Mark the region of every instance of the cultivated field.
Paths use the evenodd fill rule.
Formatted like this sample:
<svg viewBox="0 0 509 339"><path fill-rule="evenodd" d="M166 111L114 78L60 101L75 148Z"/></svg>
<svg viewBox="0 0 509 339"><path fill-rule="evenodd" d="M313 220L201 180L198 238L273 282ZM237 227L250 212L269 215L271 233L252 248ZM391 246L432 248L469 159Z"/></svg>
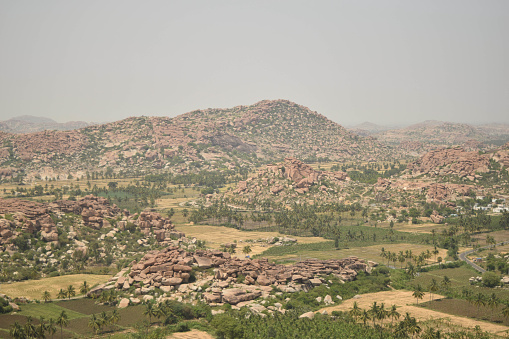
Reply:
<svg viewBox="0 0 509 339"><path fill-rule="evenodd" d="M416 306L416 300L412 295L412 291L395 290L364 294L357 298L347 300L339 305L323 308L319 312L326 310L330 314L333 310L344 311L349 311L352 307L354 302L357 302L358 306L363 309L369 309L375 300L378 304L384 303L386 308L396 305L399 313L403 315L407 312L412 316L419 320L436 320L446 318L453 324L468 328L473 328L478 325L484 330L499 335L504 335L509 331L509 327L482 321L475 320L470 318L453 315ZM435 295L435 299L441 299L441 296ZM425 299L429 295L425 294Z"/></svg>
<svg viewBox="0 0 509 339"><path fill-rule="evenodd" d="M50 292L52 299L56 299L59 289L66 289L69 285L73 285L78 296L79 292L79 288L85 280L90 287L107 281L111 277L107 275L98 275L76 274L74 275L69 275L47 278L36 280L25 281L8 284L0 284L0 292L8 295L13 298L20 297L25 297L32 300L38 299L38 300L42 299L42 295L44 291Z"/></svg>

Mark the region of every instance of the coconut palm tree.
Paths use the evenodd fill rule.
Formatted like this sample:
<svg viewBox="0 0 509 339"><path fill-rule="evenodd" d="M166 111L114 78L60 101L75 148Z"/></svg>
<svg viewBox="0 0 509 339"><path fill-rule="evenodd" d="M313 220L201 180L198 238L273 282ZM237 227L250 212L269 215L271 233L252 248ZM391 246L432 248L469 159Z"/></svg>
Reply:
<svg viewBox="0 0 509 339"><path fill-rule="evenodd" d="M101 320L94 314L93 314L90 319L88 325L94 332L97 335L101 327Z"/></svg>
<svg viewBox="0 0 509 339"><path fill-rule="evenodd" d="M10 328L9 332L10 336L14 338L15 339L19 339L26 338L25 331L23 327L17 321L12 325L11 324Z"/></svg>
<svg viewBox="0 0 509 339"><path fill-rule="evenodd" d="M55 320L52 318L50 318L48 323L47 326L47 332L53 337L56 332Z"/></svg>
<svg viewBox="0 0 509 339"><path fill-rule="evenodd" d="M120 321L121 317L119 313L116 309L114 309L110 317L110 323L112 323L114 325L118 323Z"/></svg>
<svg viewBox="0 0 509 339"><path fill-rule="evenodd" d="M438 283L437 282L433 277L432 280L429 286L430 294L430 301L433 301L433 292L434 292L438 291L439 287Z"/></svg>
<svg viewBox="0 0 509 339"><path fill-rule="evenodd" d="M101 327L104 326L108 326L110 323L110 317L104 310L100 315L100 319Z"/></svg>
<svg viewBox="0 0 509 339"><path fill-rule="evenodd" d="M32 317L27 315L26 320L27 321L24 326L24 331L27 338L36 337L37 335L37 330L35 326L32 322Z"/></svg>
<svg viewBox="0 0 509 339"><path fill-rule="evenodd" d="M63 338L63 328L64 326L67 327L69 320L67 315L65 311L63 309L57 319L56 324L60 326L61 328L61 338Z"/></svg>
<svg viewBox="0 0 509 339"><path fill-rule="evenodd" d="M355 319L361 315L362 313L362 312L358 305L356 301L355 301L353 305L351 310L350 311L350 315Z"/></svg>
<svg viewBox="0 0 509 339"><path fill-rule="evenodd" d="M85 280L82 285L80 287L80 293L85 295L86 294L87 294L90 289L90 287Z"/></svg>
<svg viewBox="0 0 509 339"><path fill-rule="evenodd" d="M67 295L69 299L70 299L76 295L75 288L71 285L70 284L67 288Z"/></svg>
<svg viewBox="0 0 509 339"><path fill-rule="evenodd" d="M377 316L379 312L379 306L378 306L376 301L375 300L371 306L370 310L369 310L371 318L373 321L373 326L375 326L375 321L377 320Z"/></svg>
<svg viewBox="0 0 509 339"><path fill-rule="evenodd" d="M143 310L143 314L149 317L149 323L151 323L151 318L157 316L158 312L153 302L148 302L150 303L147 303L144 312Z"/></svg>
<svg viewBox="0 0 509 339"><path fill-rule="evenodd" d="M67 292L62 289L60 289L57 295L58 300L59 299L63 299L67 298Z"/></svg>
<svg viewBox="0 0 509 339"><path fill-rule="evenodd" d="M43 338L46 336L44 335L48 327L48 326L45 321L43 316L40 316L39 321L40 323L38 328L37 329L37 337Z"/></svg>
<svg viewBox="0 0 509 339"><path fill-rule="evenodd" d="M481 306L485 306L486 302L486 300L485 296L481 293L480 292L474 297L473 302L473 304L478 308L477 317L479 317L479 313L480 309Z"/></svg>
<svg viewBox="0 0 509 339"><path fill-rule="evenodd" d="M392 318L391 319L391 326L395 319L399 319L401 313L397 312L397 307L396 305L392 305L392 306L388 313L388 317Z"/></svg>
<svg viewBox="0 0 509 339"><path fill-rule="evenodd" d="M42 299L46 302L47 302L52 299L51 298L50 292L46 291L44 291L42 295Z"/></svg>
<svg viewBox="0 0 509 339"><path fill-rule="evenodd" d="M499 303L500 303L498 298L495 293L492 293L490 297L487 300L487 304L491 309L491 318L493 317L494 309L498 307Z"/></svg>
<svg viewBox="0 0 509 339"><path fill-rule="evenodd" d="M507 302L502 310L502 314L504 317L505 318L509 318L509 305Z"/></svg>
<svg viewBox="0 0 509 339"><path fill-rule="evenodd" d="M367 310L363 310L360 316L360 318L363 322L364 325L366 325L367 321L368 321L372 318L371 317L368 311ZM508 311L509 311L509 307L508 306ZM508 312L508 317L509 315L509 313Z"/></svg>
<svg viewBox="0 0 509 339"><path fill-rule="evenodd" d="M449 276L444 276L442 282L441 281L441 285L447 292L449 289L451 284L451 280L447 277Z"/></svg>
<svg viewBox="0 0 509 339"><path fill-rule="evenodd" d="M425 294L423 291L422 286L419 284L418 284L415 290L412 295L412 296L416 298L418 305L418 300L423 298Z"/></svg>

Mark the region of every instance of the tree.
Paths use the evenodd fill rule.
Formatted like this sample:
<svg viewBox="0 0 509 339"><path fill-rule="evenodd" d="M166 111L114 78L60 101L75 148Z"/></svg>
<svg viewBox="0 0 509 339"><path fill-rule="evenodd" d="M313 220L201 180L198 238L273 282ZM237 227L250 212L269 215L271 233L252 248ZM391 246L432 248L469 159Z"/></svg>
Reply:
<svg viewBox="0 0 509 339"><path fill-rule="evenodd" d="M82 285L80 287L80 293L85 295L86 294L87 294L90 289L90 287L85 280Z"/></svg>
<svg viewBox="0 0 509 339"><path fill-rule="evenodd" d="M506 303L503 309L502 310L502 314L504 317L505 318L509 318L509 304Z"/></svg>
<svg viewBox="0 0 509 339"><path fill-rule="evenodd" d="M14 324L10 326L10 328L9 332L10 336L16 339L19 339L26 338L25 331L23 327L16 321Z"/></svg>
<svg viewBox="0 0 509 339"><path fill-rule="evenodd" d="M473 300L473 304L478 308L478 312L477 317L479 317L479 313L481 306L485 306L486 302L485 297L482 293L479 292L474 298Z"/></svg>
<svg viewBox="0 0 509 339"><path fill-rule="evenodd" d="M493 272L484 272L482 276L482 282L483 286L491 288L496 286L500 285L500 276L497 274Z"/></svg>
<svg viewBox="0 0 509 339"><path fill-rule="evenodd" d="M97 318L95 314L93 314L90 319L88 325L94 332L97 335L101 327L101 320L98 318Z"/></svg>
<svg viewBox="0 0 509 339"><path fill-rule="evenodd" d="M425 293L423 292L422 287L419 283L412 295L412 296L416 298L417 302L418 305L418 299L423 299Z"/></svg>
<svg viewBox="0 0 509 339"><path fill-rule="evenodd" d="M251 246L247 245L245 247L244 245L243 252L246 256L246 258L249 254L250 253L252 252Z"/></svg>
<svg viewBox="0 0 509 339"><path fill-rule="evenodd" d="M430 301L433 301L433 293L439 290L439 286L437 282L433 277L432 280L429 286L430 294Z"/></svg>
<svg viewBox="0 0 509 339"><path fill-rule="evenodd" d="M499 304L499 300L495 293L492 293L490 297L489 297L487 301L487 305L491 308L492 315L493 317L494 310Z"/></svg>
<svg viewBox="0 0 509 339"><path fill-rule="evenodd" d="M388 313L388 317L392 318L391 319L391 324L393 323L394 319L399 319L401 313L397 312L397 307L396 305L392 305L392 306Z"/></svg>
<svg viewBox="0 0 509 339"><path fill-rule="evenodd" d="M378 306L376 301L374 301L371 306L370 310L369 310L371 318L373 321L373 326L375 326L375 320L379 319L378 318L379 310L379 306Z"/></svg>
<svg viewBox="0 0 509 339"><path fill-rule="evenodd" d="M51 300L51 296L49 292L48 291L44 291L42 295L42 299L46 302L50 301Z"/></svg>
<svg viewBox="0 0 509 339"><path fill-rule="evenodd" d="M363 310L360 316L360 318L363 322L364 325L366 325L367 321L369 321L371 318L369 312L367 310ZM508 309L509 311L509 306Z"/></svg>
<svg viewBox="0 0 509 339"><path fill-rule="evenodd" d="M442 282L441 281L441 285L447 292L449 289L451 284L451 280L447 277L449 276L444 276Z"/></svg>
<svg viewBox="0 0 509 339"><path fill-rule="evenodd" d="M121 317L119 313L116 309L114 309L110 317L110 322L115 325L116 324L120 321Z"/></svg>
<svg viewBox="0 0 509 339"><path fill-rule="evenodd" d="M61 328L61 338L63 338L63 327L67 327L69 320L67 315L65 311L63 309L57 319L56 324L60 326Z"/></svg>
<svg viewBox="0 0 509 339"><path fill-rule="evenodd" d="M149 317L149 321L150 325L152 323L151 320L152 317L156 317L158 313L156 308L153 302L148 302L150 303L147 303L144 312L143 310L143 315L145 315Z"/></svg>
<svg viewBox="0 0 509 339"><path fill-rule="evenodd" d="M71 285L69 285L67 289L67 293L68 299L70 299L76 295L75 288Z"/></svg>
<svg viewBox="0 0 509 339"><path fill-rule="evenodd" d="M57 330L55 324L55 320L52 318L50 318L47 326L47 330L50 335L51 333L52 339L53 337Z"/></svg>
<svg viewBox="0 0 509 339"><path fill-rule="evenodd" d="M351 310L350 311L350 315L355 319L361 315L362 313L362 312L358 305L356 301L355 301Z"/></svg>
<svg viewBox="0 0 509 339"><path fill-rule="evenodd" d="M65 299L67 296L67 292L62 289L60 289L57 295L57 298L61 299Z"/></svg>

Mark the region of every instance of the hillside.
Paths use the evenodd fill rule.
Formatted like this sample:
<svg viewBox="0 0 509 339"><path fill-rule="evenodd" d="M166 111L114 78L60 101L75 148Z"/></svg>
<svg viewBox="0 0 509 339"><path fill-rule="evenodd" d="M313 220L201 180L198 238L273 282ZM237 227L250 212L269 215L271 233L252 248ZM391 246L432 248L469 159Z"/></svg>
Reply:
<svg viewBox="0 0 509 339"><path fill-rule="evenodd" d="M370 134L386 145L401 146L408 151L413 151L418 153L428 151L438 146L443 147L462 145L465 148L472 150L484 149L494 146L499 146L508 141L509 141L509 126L502 124L482 125L478 126L466 124L430 120L399 129L393 129Z"/></svg>
<svg viewBox="0 0 509 339"><path fill-rule="evenodd" d="M0 165L3 169L15 167L29 177L53 178L67 176L81 176L93 171L132 172L168 168L175 172L186 172L194 169L207 170L234 168L272 162L291 156L310 161L325 160L358 160L365 161L389 158L393 152L390 148L383 146L373 138L359 137L321 115L307 108L285 100L262 101L250 106L239 106L228 109L216 109L198 110L172 118L162 117L134 117L119 121L70 131L46 131L19 135L4 133L0 135Z"/></svg>

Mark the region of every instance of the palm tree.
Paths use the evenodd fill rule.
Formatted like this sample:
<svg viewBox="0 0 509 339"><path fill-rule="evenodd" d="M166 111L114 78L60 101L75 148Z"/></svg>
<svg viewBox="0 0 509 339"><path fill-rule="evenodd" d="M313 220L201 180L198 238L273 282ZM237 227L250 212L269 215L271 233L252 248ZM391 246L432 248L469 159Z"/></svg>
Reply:
<svg viewBox="0 0 509 339"><path fill-rule="evenodd" d="M450 284L451 286L451 280L447 277L449 276L444 276L442 281L441 284L442 286L446 291L449 290Z"/></svg>
<svg viewBox="0 0 509 339"><path fill-rule="evenodd" d="M410 262L407 263L407 268L406 270L408 275L412 278L414 278L415 274L416 274L416 270L414 265Z"/></svg>
<svg viewBox="0 0 509 339"><path fill-rule="evenodd" d="M408 312L407 312L405 316L404 322L408 333L412 335L412 339L414 335L419 333L421 330L421 328L419 327L415 318L410 316Z"/></svg>
<svg viewBox="0 0 509 339"><path fill-rule="evenodd" d="M85 280L82 285L80 287L80 293L86 295L90 289L90 287Z"/></svg>
<svg viewBox="0 0 509 339"><path fill-rule="evenodd" d="M363 322L364 325L366 325L367 321L369 321L371 318L369 312L367 310L363 310L360 316L360 318ZM509 308L508 306L508 310L509 312ZM509 313L508 314L509 316Z"/></svg>
<svg viewBox="0 0 509 339"><path fill-rule="evenodd" d="M502 310L502 314L504 317L505 318L509 318L509 304L506 303L503 309Z"/></svg>
<svg viewBox="0 0 509 339"><path fill-rule="evenodd" d="M487 304L491 309L492 312L491 317L493 317L494 309L499 306L499 301L495 293L491 293L493 294L488 298L487 303Z"/></svg>
<svg viewBox="0 0 509 339"><path fill-rule="evenodd" d="M55 320L52 318L50 318L47 326L47 330L50 335L51 333L52 339L53 337L53 336L56 332Z"/></svg>
<svg viewBox="0 0 509 339"><path fill-rule="evenodd" d="M43 316L40 316L39 321L40 322L39 327L37 330L38 334L37 333L37 337L43 338L46 336L44 335L48 327L48 326L45 321Z"/></svg>
<svg viewBox="0 0 509 339"><path fill-rule="evenodd" d="M382 302L377 311L376 318L381 321L381 325L383 325L383 321L387 318L388 311L385 308L385 304L383 303Z"/></svg>
<svg viewBox="0 0 509 339"><path fill-rule="evenodd" d="M356 301L355 301L351 310L350 309L350 314L354 319L358 319L356 318L361 315L362 312L358 305Z"/></svg>
<svg viewBox="0 0 509 339"><path fill-rule="evenodd" d="M373 326L375 326L375 322L377 318L379 311L379 306L378 306L376 301L374 301L369 311L370 312L371 318L373 321Z"/></svg>
<svg viewBox="0 0 509 339"><path fill-rule="evenodd" d="M67 295L69 299L70 299L76 295L75 288L71 285L69 285L67 289Z"/></svg>
<svg viewBox="0 0 509 339"><path fill-rule="evenodd" d="M104 311L100 313L100 320L101 326L108 326L110 323L110 318L108 314Z"/></svg>
<svg viewBox="0 0 509 339"><path fill-rule="evenodd" d="M151 325L151 318L157 316L158 313L156 307L155 307L153 302L150 302L146 304L146 307L144 311L143 310L143 314L149 317L149 322Z"/></svg>
<svg viewBox="0 0 509 339"><path fill-rule="evenodd" d="M67 296L67 292L62 289L60 289L57 295L57 298L61 299L65 299Z"/></svg>
<svg viewBox="0 0 509 339"><path fill-rule="evenodd" d="M98 318L97 318L95 314L93 314L90 319L88 325L94 332L97 335L101 327L101 320Z"/></svg>
<svg viewBox="0 0 509 339"><path fill-rule="evenodd" d="M439 287L438 283L437 282L433 277L432 280L429 286L430 294L430 301L433 301L433 294L431 293L438 291Z"/></svg>
<svg viewBox="0 0 509 339"><path fill-rule="evenodd" d="M399 319L400 315L401 314L397 312L397 306L393 304L389 312L388 311L388 315L391 319L391 326L393 322L394 320L395 319Z"/></svg>
<svg viewBox="0 0 509 339"><path fill-rule="evenodd" d="M423 292L422 287L420 284L418 284L415 290L412 295L412 296L416 298L418 305L418 300L423 298L425 293Z"/></svg>
<svg viewBox="0 0 509 339"><path fill-rule="evenodd" d="M406 260L405 256L403 252L404 251L400 251L398 257L398 261L399 261L401 265L400 267L401 269L403 268L403 264Z"/></svg>
<svg viewBox="0 0 509 339"><path fill-rule="evenodd" d="M65 311L63 309L57 319L56 324L58 324L61 328L61 338L63 338L63 328L64 326L67 327L69 320L67 315Z"/></svg>
<svg viewBox="0 0 509 339"><path fill-rule="evenodd" d="M247 245L245 247L244 245L243 252L246 256L250 254L249 253L253 252L252 251L251 246Z"/></svg>
<svg viewBox="0 0 509 339"><path fill-rule="evenodd" d="M110 322L115 325L117 323L120 321L121 317L117 310L115 309L114 309L110 317Z"/></svg>
<svg viewBox="0 0 509 339"><path fill-rule="evenodd" d="M37 335L37 331L35 326L32 322L32 318L31 316L27 316L26 319L27 321L24 326L24 331L27 338L36 337Z"/></svg>
<svg viewBox="0 0 509 339"><path fill-rule="evenodd" d="M26 338L25 331L23 327L16 321L12 326L11 324L10 328L9 332L10 336L16 339L19 339Z"/></svg>
<svg viewBox="0 0 509 339"><path fill-rule="evenodd" d="M47 302L52 299L51 298L50 292L46 291L44 291L42 295L42 299L46 302Z"/></svg>
<svg viewBox="0 0 509 339"><path fill-rule="evenodd" d="M473 300L473 304L478 308L478 312L477 317L479 317L479 315L480 307L485 305L486 304L485 297L482 293L479 292L474 298Z"/></svg>

